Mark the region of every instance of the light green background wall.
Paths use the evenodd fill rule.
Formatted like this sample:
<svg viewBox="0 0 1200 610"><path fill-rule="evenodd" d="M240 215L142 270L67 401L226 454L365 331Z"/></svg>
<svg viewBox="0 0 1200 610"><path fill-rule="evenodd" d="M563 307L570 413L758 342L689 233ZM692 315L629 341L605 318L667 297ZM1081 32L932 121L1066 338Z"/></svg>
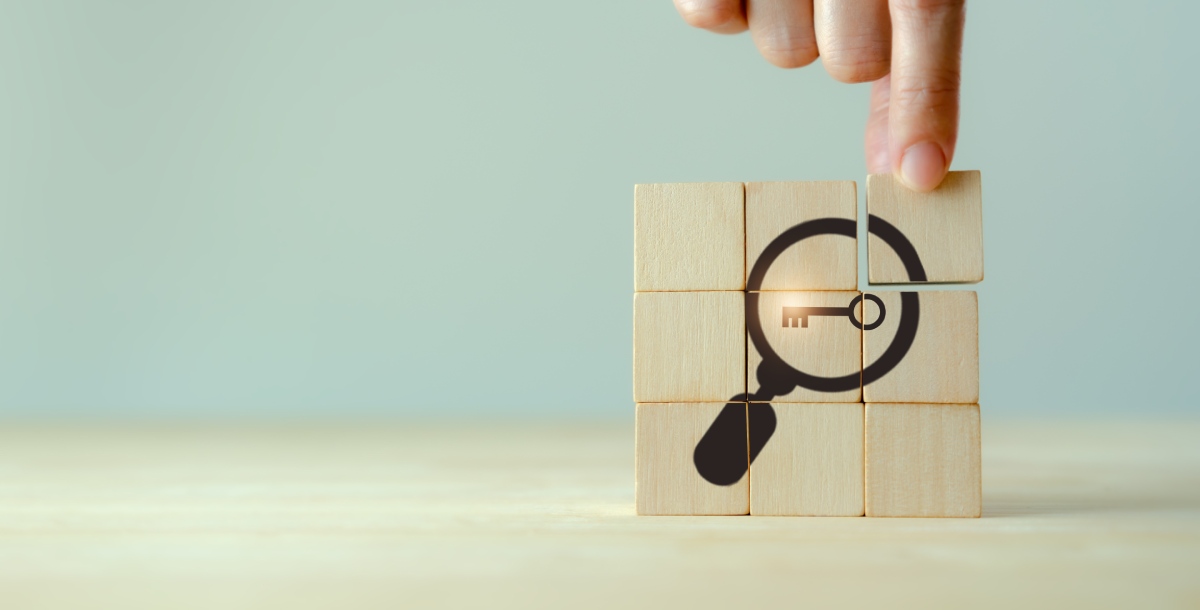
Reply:
<svg viewBox="0 0 1200 610"><path fill-rule="evenodd" d="M835 84L818 66L788 73L759 60L747 37L719 37L684 27L668 0L482 2L116 1L5 1L0 16L0 414L118 416L409 414L629 415L633 184L641 181L864 179L860 140L868 88ZM1195 176L1200 136L1196 2L972 2L966 38L962 136L956 166L984 171L987 281L981 285L983 402L994 413L1196 412L1200 209Z"/></svg>

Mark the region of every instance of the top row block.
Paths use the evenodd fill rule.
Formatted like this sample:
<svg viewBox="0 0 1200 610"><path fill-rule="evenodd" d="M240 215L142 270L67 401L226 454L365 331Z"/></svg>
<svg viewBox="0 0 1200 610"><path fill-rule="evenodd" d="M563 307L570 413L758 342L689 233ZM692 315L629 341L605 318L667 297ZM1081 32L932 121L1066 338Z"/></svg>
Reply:
<svg viewBox="0 0 1200 610"><path fill-rule="evenodd" d="M635 292L687 291L727 291L750 290L857 290L857 193L854 181L834 182L791 182L648 184L635 186ZM898 231L915 249L925 272L924 282L973 283L983 279L980 177L978 172L951 172L937 190L925 194L909 191L888 175L871 175L866 183L869 220L868 259L868 283L915 283L892 244L896 239L884 240L878 234ZM761 259L759 273L752 277Z"/></svg>
<svg viewBox="0 0 1200 610"><path fill-rule="evenodd" d="M870 175L867 179L867 207L869 215L883 220L898 229L914 246L925 271L927 283L976 283L983 280L983 263L981 177L979 171L949 172L938 188L928 193L917 193L904 186L891 174ZM868 283L873 284L896 284L913 283L898 254L880 238L876 230L868 229Z"/></svg>
<svg viewBox="0 0 1200 610"><path fill-rule="evenodd" d="M635 186L635 292L742 290L745 284L744 269L745 248L744 211L744 187L742 183L687 183L683 184L640 184Z"/></svg>

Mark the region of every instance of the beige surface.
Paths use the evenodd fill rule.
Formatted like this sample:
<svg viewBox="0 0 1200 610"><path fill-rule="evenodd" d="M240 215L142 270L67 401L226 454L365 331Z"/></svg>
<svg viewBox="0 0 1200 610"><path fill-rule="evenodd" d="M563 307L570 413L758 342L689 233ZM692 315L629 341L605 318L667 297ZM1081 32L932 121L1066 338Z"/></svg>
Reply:
<svg viewBox="0 0 1200 610"><path fill-rule="evenodd" d="M783 309L795 307L848 307L860 293L856 291L811 291L807 292L759 292L758 311L764 335L777 355L796 370L822 377L837 377L860 373L862 360L862 331L845 316L812 316L807 319L807 327L801 327L801 321L794 318L785 321ZM851 390L842 392L820 392L798 387L788 394L773 398L772 402L859 402L862 396L861 385ZM762 358L747 334L747 380L750 393L759 389L756 372ZM855 316L861 321L863 308L860 303L855 305Z"/></svg>
<svg viewBox="0 0 1200 610"><path fill-rule="evenodd" d="M640 404L636 406L635 492L637 512L643 515L744 515L749 513L749 480L745 475L736 484L725 486L714 485L699 475L693 462L693 453L697 445L726 403L672 403L668 404ZM742 458L744 467L746 456L743 443ZM743 406L741 415L744 423L745 411Z"/></svg>
<svg viewBox="0 0 1200 610"><path fill-rule="evenodd" d="M897 227L917 249L929 282L975 283L983 279L983 250L981 180L979 171L950 172L940 187L930 193L922 194L907 189L891 174L875 174L867 177L867 214L877 216ZM894 250L877 237L871 234L868 238L868 277L870 283L909 283L907 272Z"/></svg>
<svg viewBox="0 0 1200 610"><path fill-rule="evenodd" d="M864 405L858 404L774 404L777 426L774 435L752 463L750 469L750 513L756 515L859 516L864 514Z"/></svg>
<svg viewBox="0 0 1200 610"><path fill-rule="evenodd" d="M746 183L746 276L766 246L787 229L806 221L821 218L844 218L852 220L857 219L857 191L854 181L834 182L770 182ZM858 250L856 238L832 235L811 237L790 247L774 262L764 278L761 290L857 290Z"/></svg>
<svg viewBox="0 0 1200 610"><path fill-rule="evenodd" d="M745 319L744 292L672 292L668 293L635 293L634 298L634 402L723 402L745 391Z"/></svg>
<svg viewBox="0 0 1200 610"><path fill-rule="evenodd" d="M463 427L393 424L219 427L0 426L0 608L180 608L261 609L456 607L570 608L655 607L720 608L809 607L968 608L1197 608L1200 591L1200 421L1092 421L1081 404L1077 420L1004 422L985 413L983 435L983 519L905 519L634 516L632 409L616 424L474 423Z"/></svg>
<svg viewBox="0 0 1200 610"><path fill-rule="evenodd" d="M975 291L920 291L920 313L917 334L911 348L900 363L883 377L864 386L863 393L865 402L919 402L970 404L979 403L979 378L978 299ZM901 298L898 292L872 290L867 293L877 295L883 302L886 310L884 322L877 328L864 332L864 359L867 364L874 363L892 343L901 318ZM867 301L865 307L868 321L874 321L877 315L875 305Z"/></svg>
<svg viewBox="0 0 1200 610"><path fill-rule="evenodd" d="M651 291L740 290L744 288L745 273L744 188L741 182L724 183L644 184L635 186L635 291Z"/></svg>
<svg viewBox="0 0 1200 610"><path fill-rule="evenodd" d="M866 516L871 517L979 517L981 513L980 444L980 409L978 405L914 404L868 404L866 409L865 461L866 465Z"/></svg>

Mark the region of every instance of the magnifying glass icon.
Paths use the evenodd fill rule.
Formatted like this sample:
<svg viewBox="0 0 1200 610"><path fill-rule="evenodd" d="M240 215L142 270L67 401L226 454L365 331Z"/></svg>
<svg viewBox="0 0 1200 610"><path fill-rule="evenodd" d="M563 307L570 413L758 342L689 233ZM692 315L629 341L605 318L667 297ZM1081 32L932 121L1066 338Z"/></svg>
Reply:
<svg viewBox="0 0 1200 610"><path fill-rule="evenodd" d="M821 218L795 225L777 236L756 260L747 280L745 300L747 330L751 341L762 359L755 376L759 386L757 391L732 397L698 443L693 454L693 462L702 477L715 485L732 485L741 479L754 459L775 432L776 418L769 400L789 393L797 387L828 393L848 391L876 381L895 368L908 352L916 336L920 315L919 295L915 292L902 292L898 329L890 345L878 359L858 372L834 377L811 375L786 363L771 346L764 333L759 308L759 290L770 267L786 249L806 239L822 235L839 235L855 239L858 226L854 220L842 218ZM925 271L914 246L898 228L871 214L868 218L868 233L879 238L897 254L905 268L910 282L927 282ZM880 299L874 295L860 295L843 311L857 327L871 331L882 323L886 312ZM854 317L854 309L864 297L880 306L877 320L868 325ZM747 417L746 405L751 400Z"/></svg>

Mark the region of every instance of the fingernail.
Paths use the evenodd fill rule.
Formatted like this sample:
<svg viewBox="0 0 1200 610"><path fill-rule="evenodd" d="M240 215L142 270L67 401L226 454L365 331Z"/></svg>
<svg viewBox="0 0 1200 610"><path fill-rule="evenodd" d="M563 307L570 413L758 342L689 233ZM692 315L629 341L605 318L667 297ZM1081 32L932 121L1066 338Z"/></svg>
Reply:
<svg viewBox="0 0 1200 610"><path fill-rule="evenodd" d="M923 142L910 147L905 151L901 160L901 179L911 189L924 192L933 190L939 185L946 172L946 159L941 147L931 142Z"/></svg>

